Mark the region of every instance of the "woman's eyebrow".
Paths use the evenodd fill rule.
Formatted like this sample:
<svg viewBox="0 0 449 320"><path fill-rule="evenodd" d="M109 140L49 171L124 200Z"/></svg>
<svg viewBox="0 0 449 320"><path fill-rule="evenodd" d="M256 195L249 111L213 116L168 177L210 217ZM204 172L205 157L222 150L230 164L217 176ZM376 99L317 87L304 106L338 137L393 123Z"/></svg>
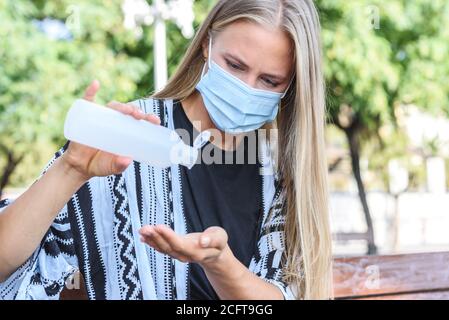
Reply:
<svg viewBox="0 0 449 320"><path fill-rule="evenodd" d="M224 56L233 60L239 64L244 68L249 68L249 66L242 60L236 56L230 53L225 53ZM285 77L281 75L272 74L264 73L263 76L276 80L282 83L283 82L287 80L287 77Z"/></svg>
<svg viewBox="0 0 449 320"><path fill-rule="evenodd" d="M287 79L288 78L280 75L268 74L267 75L266 73L262 75L268 78L272 78L270 79L276 80L281 83L285 82Z"/></svg>
<svg viewBox="0 0 449 320"><path fill-rule="evenodd" d="M242 60L236 56L230 53L225 53L224 56L228 58L230 58L234 60L238 63L243 67L245 68L249 68L249 66Z"/></svg>

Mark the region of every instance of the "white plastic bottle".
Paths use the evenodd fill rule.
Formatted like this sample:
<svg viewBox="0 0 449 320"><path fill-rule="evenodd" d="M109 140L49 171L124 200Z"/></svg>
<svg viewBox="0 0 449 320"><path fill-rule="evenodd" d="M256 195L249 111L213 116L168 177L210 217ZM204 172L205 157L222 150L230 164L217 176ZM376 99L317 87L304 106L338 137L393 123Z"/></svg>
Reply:
<svg viewBox="0 0 449 320"><path fill-rule="evenodd" d="M194 166L198 157L198 148L190 146L184 143L176 132L165 127L153 124L143 120L137 120L131 116L123 114L115 110L79 98L74 102L66 117L64 131L66 139L104 151L123 156L129 157L136 161L156 167L166 168L174 164L184 165L190 169Z"/></svg>

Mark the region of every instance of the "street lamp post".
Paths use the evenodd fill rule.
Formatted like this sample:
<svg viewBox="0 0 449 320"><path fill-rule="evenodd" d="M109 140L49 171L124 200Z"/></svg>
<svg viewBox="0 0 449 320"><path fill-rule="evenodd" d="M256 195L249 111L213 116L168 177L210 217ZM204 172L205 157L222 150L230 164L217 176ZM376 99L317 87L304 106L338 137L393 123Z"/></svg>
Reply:
<svg viewBox="0 0 449 320"><path fill-rule="evenodd" d="M124 24L126 28L134 30L138 37L142 37L142 25L149 25L154 24L154 77L155 89L159 90L164 87L168 79L167 56L166 33L166 20L173 20L182 31L183 37L190 38L194 35L193 24L194 20L193 5L193 0L153 0L153 4L150 6L146 0L124 0L122 6L125 17Z"/></svg>
<svg viewBox="0 0 449 320"><path fill-rule="evenodd" d="M155 0L154 3L155 16L154 29L154 66L155 72L154 77L156 90L160 90L166 83L168 78L167 63L166 35L166 29L165 20L162 13L165 5L164 0Z"/></svg>

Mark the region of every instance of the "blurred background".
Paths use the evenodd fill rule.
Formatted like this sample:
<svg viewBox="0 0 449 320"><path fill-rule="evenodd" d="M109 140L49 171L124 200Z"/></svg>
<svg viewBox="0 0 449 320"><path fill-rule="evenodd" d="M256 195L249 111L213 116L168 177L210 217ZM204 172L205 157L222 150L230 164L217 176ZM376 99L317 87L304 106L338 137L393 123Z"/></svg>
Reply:
<svg viewBox="0 0 449 320"><path fill-rule="evenodd" d="M331 218L336 256L441 251L449 250L449 58L449 2L445 0L316 0L321 17L327 87L328 122L327 137L331 194ZM47 162L64 143L63 124L66 112L75 98L81 97L84 89L95 78L102 83L98 101L104 103L113 100L126 102L149 95L164 84L168 76L174 71L197 28L216 0L53 0L0 0L0 198L15 198L34 182Z"/></svg>

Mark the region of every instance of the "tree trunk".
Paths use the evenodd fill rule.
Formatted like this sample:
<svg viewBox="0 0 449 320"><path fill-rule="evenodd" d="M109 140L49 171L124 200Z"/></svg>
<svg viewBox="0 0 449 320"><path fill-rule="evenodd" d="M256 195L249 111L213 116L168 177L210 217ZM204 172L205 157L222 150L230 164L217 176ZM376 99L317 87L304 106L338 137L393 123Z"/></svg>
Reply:
<svg viewBox="0 0 449 320"><path fill-rule="evenodd" d="M24 156L23 155L17 158L15 158L13 153L10 151L6 151L6 164L2 171L2 174L0 178L0 199L1 199L3 192L4 189L8 184L12 175L18 164L22 161Z"/></svg>
<svg viewBox="0 0 449 320"><path fill-rule="evenodd" d="M362 206L365 218L367 224L368 252L369 255L373 255L377 253L377 248L375 244L374 235L374 230L371 216L367 200L365 189L361 175L360 164L360 146L358 134L358 130L356 125L343 129L346 135L348 141L350 152L352 168L355 180L356 180L359 196Z"/></svg>

